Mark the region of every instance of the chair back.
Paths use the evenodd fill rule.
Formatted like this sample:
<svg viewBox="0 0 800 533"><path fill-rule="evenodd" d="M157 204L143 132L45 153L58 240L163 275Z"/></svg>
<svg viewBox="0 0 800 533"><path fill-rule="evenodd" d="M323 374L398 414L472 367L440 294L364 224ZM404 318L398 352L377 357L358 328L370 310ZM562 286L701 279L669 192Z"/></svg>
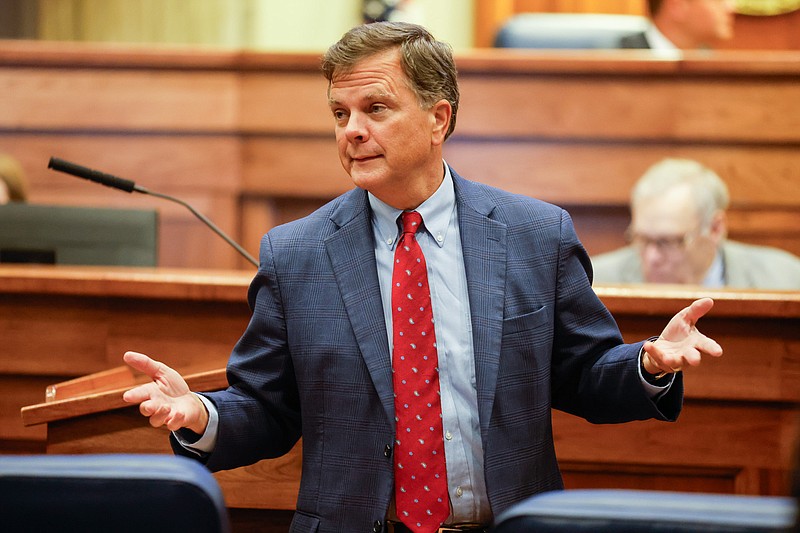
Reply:
<svg viewBox="0 0 800 533"><path fill-rule="evenodd" d="M613 49L620 48L620 38L644 31L648 25L647 17L632 15L594 14L577 13L573 14L563 13L522 13L511 17L502 25L495 38L495 47L504 48L573 49Z"/></svg>
<svg viewBox="0 0 800 533"><path fill-rule="evenodd" d="M171 455L105 454L101 455L60 455L0 456L0 525L5 531L52 532L70 531L97 532L104 531L145 533L190 531L194 533L229 533L229 519L220 488L215 479L205 467L193 460Z"/></svg>
<svg viewBox="0 0 800 533"><path fill-rule="evenodd" d="M494 533L590 533L785 533L794 530L796 503L793 498L781 497L633 490L594 489L557 491L536 495L508 509L497 518Z"/></svg>

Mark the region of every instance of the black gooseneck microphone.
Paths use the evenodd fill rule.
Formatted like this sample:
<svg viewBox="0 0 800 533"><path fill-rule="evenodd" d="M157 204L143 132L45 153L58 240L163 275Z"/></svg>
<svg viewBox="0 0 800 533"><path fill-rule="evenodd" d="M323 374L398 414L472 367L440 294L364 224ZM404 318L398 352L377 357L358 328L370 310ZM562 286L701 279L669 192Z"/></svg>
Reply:
<svg viewBox="0 0 800 533"><path fill-rule="evenodd" d="M51 157L48 164L48 168L75 176L130 193L137 192L165 199L179 204L185 207L234 248L246 259L255 266L259 266L258 262L239 245L228 236L209 219L183 200L161 193L148 190L132 181L86 167L55 157Z"/></svg>

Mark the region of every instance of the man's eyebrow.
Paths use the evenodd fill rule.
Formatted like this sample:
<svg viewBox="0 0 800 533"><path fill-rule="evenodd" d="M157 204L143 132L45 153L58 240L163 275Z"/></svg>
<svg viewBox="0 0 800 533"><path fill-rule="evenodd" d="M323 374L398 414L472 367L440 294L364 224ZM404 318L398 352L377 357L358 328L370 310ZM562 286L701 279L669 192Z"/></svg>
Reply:
<svg viewBox="0 0 800 533"><path fill-rule="evenodd" d="M359 102L380 100L394 99L394 94L389 92L383 91L378 92L374 92L368 93L359 98ZM337 99L329 97L328 102L330 106L339 105L342 103Z"/></svg>

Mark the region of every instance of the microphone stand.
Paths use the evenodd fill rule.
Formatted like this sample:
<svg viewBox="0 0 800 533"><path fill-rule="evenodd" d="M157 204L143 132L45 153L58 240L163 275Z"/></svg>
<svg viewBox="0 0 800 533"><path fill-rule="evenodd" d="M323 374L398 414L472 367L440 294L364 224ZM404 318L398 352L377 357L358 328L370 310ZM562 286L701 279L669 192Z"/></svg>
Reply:
<svg viewBox="0 0 800 533"><path fill-rule="evenodd" d="M165 194L153 191L136 184L132 181L98 171L52 156L48 164L48 168L93 181L109 187L129 192L137 192L157 197L177 203L185 207L213 231L222 238L248 261L258 268L259 263L245 250L228 236L209 219L186 202L178 198Z"/></svg>
<svg viewBox="0 0 800 533"><path fill-rule="evenodd" d="M185 207L236 250L247 260L257 268L260 264L245 250L237 243L233 240L220 229L209 219L186 202L178 198L158 192L151 191L136 184L135 191L142 193L172 201Z"/></svg>

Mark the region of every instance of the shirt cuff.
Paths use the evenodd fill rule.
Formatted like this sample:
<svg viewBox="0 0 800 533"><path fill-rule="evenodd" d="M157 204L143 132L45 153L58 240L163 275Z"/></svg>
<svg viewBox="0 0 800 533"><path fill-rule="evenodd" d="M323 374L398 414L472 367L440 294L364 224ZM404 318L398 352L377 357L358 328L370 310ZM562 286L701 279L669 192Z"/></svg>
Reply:
<svg viewBox="0 0 800 533"><path fill-rule="evenodd" d="M209 399L202 395L195 394L204 404L208 413L208 422L205 431L201 436L185 428L172 432L180 445L189 451L201 456L212 452L216 444L218 430L219 414L214 404Z"/></svg>
<svg viewBox="0 0 800 533"><path fill-rule="evenodd" d="M643 348L639 351L638 364L638 371L640 379L647 393L651 399L656 400L659 398L669 390L675 378L675 374L673 373L660 379L657 385L655 384L645 378L643 371L643 362L642 360L644 352Z"/></svg>

